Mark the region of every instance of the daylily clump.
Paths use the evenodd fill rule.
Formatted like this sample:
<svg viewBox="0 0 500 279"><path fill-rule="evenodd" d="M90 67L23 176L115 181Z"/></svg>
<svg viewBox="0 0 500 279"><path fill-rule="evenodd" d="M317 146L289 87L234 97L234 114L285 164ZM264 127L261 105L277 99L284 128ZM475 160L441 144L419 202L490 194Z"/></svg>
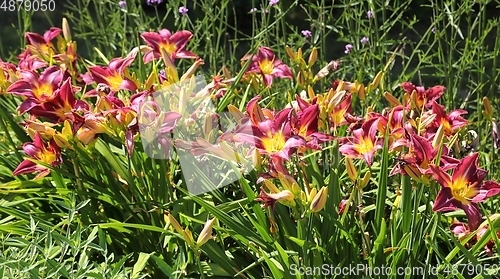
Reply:
<svg viewBox="0 0 500 279"><path fill-rule="evenodd" d="M401 98L379 90L382 72L367 86L358 81L350 82L335 79L327 92L316 92L315 85L340 67L338 61L332 61L316 73L312 71L318 54L314 48L306 63L300 50L294 51L287 47L286 52L291 63L285 63L285 57L278 57L271 48L262 45L257 51L242 58L242 64L249 62L238 85L235 78L223 69L224 75L215 75L209 84L198 91L191 85L195 73L204 61L186 48L194 34L186 30L172 32L166 29L140 34L146 45L138 46L125 57L116 57L103 65L82 65L83 61L77 59L76 44L62 29L52 28L43 35L27 33L28 48L19 56L18 65L0 61L0 94L11 96L19 101L18 113L24 117L23 126L34 142L24 143L22 148L26 156L12 175L35 173L37 178L50 174L50 167L57 169L74 149L91 150L98 139L109 137L123 144L129 157L134 155L139 133L147 143L143 151L156 158L169 159L174 148L187 151L197 158L208 155L239 163L252 161L262 186L255 188L256 201L274 210L278 203L290 208L297 219L306 214L317 214L331 202L327 185L321 185L317 178L307 177L305 159L338 147L338 161L345 160L348 170L335 170L340 178L347 172L349 187L341 185L351 192L354 185L359 190L371 186L371 178L381 166L381 150L388 150L390 175L408 175L412 181L440 188L432 207L435 212L464 210L469 223L463 225L464 232L478 229L483 221L479 203L500 194L500 183L486 179L488 172L479 166L479 153L473 152L463 158L456 156L459 147L457 139L468 125L465 109L448 111L439 101L446 88L442 86L426 88L407 82L401 83ZM232 87L253 87L263 93L245 98L239 110L234 103L226 106L236 126L227 131L217 131L222 114L204 101L219 101L231 93ZM278 92L288 106L274 109L266 108L267 99L262 96L272 88L286 82L293 83L298 92ZM193 59L192 64L184 74L178 74L177 59ZM135 63L145 63L150 71L144 77L135 72ZM492 133L495 146L500 145L497 124L491 116L487 114L494 125ZM348 199L337 200L338 213L347 214ZM314 167L328 169L331 162L318 159ZM378 110L378 103L389 103L388 107ZM138 52L143 52L143 62L137 59ZM57 63L49 63L54 56Z"/></svg>

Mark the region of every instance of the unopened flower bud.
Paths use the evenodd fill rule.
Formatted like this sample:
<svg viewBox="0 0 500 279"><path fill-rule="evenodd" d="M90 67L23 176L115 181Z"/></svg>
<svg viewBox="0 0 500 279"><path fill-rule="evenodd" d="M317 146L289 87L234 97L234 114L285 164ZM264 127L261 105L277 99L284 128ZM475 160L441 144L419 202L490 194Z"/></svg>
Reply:
<svg viewBox="0 0 500 279"><path fill-rule="evenodd" d="M435 150L443 144L444 132L444 128L443 124L441 124L438 129L436 133L432 142L432 145Z"/></svg>
<svg viewBox="0 0 500 279"><path fill-rule="evenodd" d="M361 181L360 186L361 189L365 188L368 184L370 180L371 176L371 172L369 171L367 171Z"/></svg>
<svg viewBox="0 0 500 279"><path fill-rule="evenodd" d="M493 110L490 102L488 98L488 97L485 96L483 99L484 112L483 113L486 119L491 121L493 114Z"/></svg>
<svg viewBox="0 0 500 279"><path fill-rule="evenodd" d="M384 95L385 98L389 103L392 107L401 106L403 105L399 102L399 101L395 96L388 92L385 92Z"/></svg>
<svg viewBox="0 0 500 279"><path fill-rule="evenodd" d="M318 53L316 48L314 47L311 52L308 59L308 66L310 67L317 61Z"/></svg>
<svg viewBox="0 0 500 279"><path fill-rule="evenodd" d="M379 86L380 82L383 77L384 74L383 71L379 71L381 72L378 72L371 84L369 86L369 90L367 91L371 91L373 90Z"/></svg>
<svg viewBox="0 0 500 279"><path fill-rule="evenodd" d="M310 205L310 210L313 212L318 212L322 210L325 206L327 198L328 192L328 187L324 186L325 187L322 187L314 197Z"/></svg>
<svg viewBox="0 0 500 279"><path fill-rule="evenodd" d="M208 220L205 224L203 229L200 233L196 242L197 247L201 247L204 244L212 237L212 231L213 225L216 219L215 218Z"/></svg>
<svg viewBox="0 0 500 279"><path fill-rule="evenodd" d="M348 175L352 182L355 182L357 178L358 174L355 166L351 158L347 157L345 159L346 168Z"/></svg>
<svg viewBox="0 0 500 279"><path fill-rule="evenodd" d="M62 21L62 30L64 39L68 42L72 40L71 35L70 28L68 22L66 18L63 18Z"/></svg>
<svg viewBox="0 0 500 279"><path fill-rule="evenodd" d="M287 55L291 58L289 59L294 60L296 59L296 55L294 51L287 45L285 48Z"/></svg>

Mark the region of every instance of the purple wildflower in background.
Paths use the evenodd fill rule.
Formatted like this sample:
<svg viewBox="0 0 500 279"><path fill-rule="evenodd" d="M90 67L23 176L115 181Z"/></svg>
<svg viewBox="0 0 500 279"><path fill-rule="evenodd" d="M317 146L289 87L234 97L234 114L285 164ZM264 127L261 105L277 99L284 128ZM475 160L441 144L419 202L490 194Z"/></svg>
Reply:
<svg viewBox="0 0 500 279"><path fill-rule="evenodd" d="M261 12L265 13L269 13L269 11L270 10L266 9Z"/></svg>
<svg viewBox="0 0 500 279"><path fill-rule="evenodd" d="M349 44L348 43L345 47L345 53L347 54L353 49L353 45Z"/></svg>
<svg viewBox="0 0 500 279"><path fill-rule="evenodd" d="M363 44L367 44L369 41L370 40L366 37L362 37L364 38L361 38L360 42Z"/></svg>
<svg viewBox="0 0 500 279"><path fill-rule="evenodd" d="M304 37L308 38L312 36L312 32L309 30L302 30L301 33Z"/></svg>
<svg viewBox="0 0 500 279"><path fill-rule="evenodd" d="M127 5L126 6L126 1L119 1L118 5L123 9L125 9Z"/></svg>
<svg viewBox="0 0 500 279"><path fill-rule="evenodd" d="M374 14L373 11L369 10L368 12L367 10L367 16L369 19L373 18Z"/></svg>
<svg viewBox="0 0 500 279"><path fill-rule="evenodd" d="M151 6L153 5L157 5L163 2L163 0L146 0L147 5Z"/></svg>
<svg viewBox="0 0 500 279"><path fill-rule="evenodd" d="M250 9L249 13L253 13L257 12L257 8L253 7L255 8Z"/></svg>
<svg viewBox="0 0 500 279"><path fill-rule="evenodd" d="M187 14L189 10L184 6L181 6L179 9L179 13L182 15L186 15Z"/></svg>
<svg viewBox="0 0 500 279"><path fill-rule="evenodd" d="M271 5L269 6L274 6L278 4L279 0L270 0L269 4Z"/></svg>

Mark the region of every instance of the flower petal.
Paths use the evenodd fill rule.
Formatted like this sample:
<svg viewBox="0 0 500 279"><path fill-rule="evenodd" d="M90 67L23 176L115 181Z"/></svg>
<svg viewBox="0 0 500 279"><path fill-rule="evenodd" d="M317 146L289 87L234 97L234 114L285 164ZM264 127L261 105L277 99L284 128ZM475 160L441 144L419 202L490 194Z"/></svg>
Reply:
<svg viewBox="0 0 500 279"><path fill-rule="evenodd" d="M479 194L475 196L472 200L472 202L476 203L481 202L490 197L500 194L500 184L494 181L490 180L489 181L485 181L480 187L479 192Z"/></svg>

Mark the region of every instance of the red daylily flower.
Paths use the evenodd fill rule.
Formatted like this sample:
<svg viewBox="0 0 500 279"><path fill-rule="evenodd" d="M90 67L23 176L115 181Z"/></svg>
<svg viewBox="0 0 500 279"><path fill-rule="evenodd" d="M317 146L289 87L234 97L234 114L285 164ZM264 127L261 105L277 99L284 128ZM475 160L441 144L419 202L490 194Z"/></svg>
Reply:
<svg viewBox="0 0 500 279"><path fill-rule="evenodd" d="M36 160L43 162L52 166L57 166L61 164L62 160L59 147L55 143L52 139L48 145L43 141L41 136L36 132L33 143L24 143L23 148L24 152L30 157ZM38 173L35 178L41 178L45 176L50 173L50 169L43 166L39 165L28 159L26 159L19 164L19 165L13 172L13 176L30 173Z"/></svg>
<svg viewBox="0 0 500 279"><path fill-rule="evenodd" d="M285 78L294 79L290 68L279 59L276 56L270 48L266 47L260 47L258 50L256 55L252 57L252 62L248 68L246 73L257 73L262 75L263 81L265 86L270 87L274 78ZM250 59L251 55L247 55L241 59L244 61Z"/></svg>
<svg viewBox="0 0 500 279"><path fill-rule="evenodd" d="M407 105L411 105L412 100L410 98L414 91L416 95L414 101L417 103L413 104L418 108L422 108L424 106L428 106L439 99L443 94L446 88L443 86L439 85L426 89L422 86L416 86L410 82L404 82L400 85L406 93Z"/></svg>
<svg viewBox="0 0 500 279"><path fill-rule="evenodd" d="M433 101L432 106L432 111L436 116L432 124L432 128L431 126L428 132L437 130L442 123L444 130L446 136L450 136L457 132L459 129L468 125L468 121L464 119L461 115L467 114L467 111L459 109L452 111L448 114L446 112L444 106L441 105Z"/></svg>
<svg viewBox="0 0 500 279"><path fill-rule="evenodd" d="M485 252L491 257L493 254L493 249L495 245L495 243L493 239L490 239L486 244L484 248ZM485 225L479 229L476 235L476 240L478 241L484 236L488 229L488 224ZM497 231L496 233L498 238L500 238L500 231Z"/></svg>
<svg viewBox="0 0 500 279"><path fill-rule="evenodd" d="M350 93L345 95L343 101L337 106L333 107L329 110L329 114L330 120L334 127L338 127L340 126L348 123L345 117L346 115L347 114L351 112L352 94L351 95Z"/></svg>
<svg viewBox="0 0 500 279"><path fill-rule="evenodd" d="M407 141L405 137L405 125L404 121L407 114L408 110L401 106L396 106L390 110L384 115L377 113L369 113L369 117L376 117L379 119L378 128L381 134L385 134L387 129L389 129L389 150L392 151L402 146L406 145ZM390 123L389 121L389 117L391 117Z"/></svg>
<svg viewBox="0 0 500 279"><path fill-rule="evenodd" d="M297 135L303 138L306 142L305 147L320 150L321 148L320 144L329 141L334 138L323 133L318 132L318 119L320 111L319 105L315 104L308 107L301 111L297 111L297 115L291 113L290 118L291 131L293 135Z"/></svg>
<svg viewBox="0 0 500 279"><path fill-rule="evenodd" d="M128 90L134 92L137 90L138 86L128 75L127 69L134 61L135 57L131 56L131 57L122 58L118 57L111 60L108 66L105 67L101 66L93 66L89 68L89 73L82 76L83 80L88 84L96 83L100 84L101 83L106 85L110 87L111 92L116 92L120 90ZM97 92L94 90L92 90L88 92L87 91L86 96L94 96Z"/></svg>
<svg viewBox="0 0 500 279"><path fill-rule="evenodd" d="M31 115L38 116L46 117L52 120L57 122L61 122L67 119L74 120L74 111L85 111L89 110L89 105L85 101L75 99L75 93L74 88L71 84L71 78L67 78L62 84L54 93L55 97L51 101L32 107L29 111Z"/></svg>
<svg viewBox="0 0 500 279"><path fill-rule="evenodd" d="M143 141L143 145L146 141L148 144L143 146L149 156L156 155L163 159L169 156L173 146L173 138L171 133L177 126L178 121L182 118L182 115L173 111L163 112L158 104L154 101L147 101L141 103L138 112L139 116L138 123L138 130L140 131Z"/></svg>
<svg viewBox="0 0 500 279"><path fill-rule="evenodd" d="M478 153L474 153L460 160L453 172L452 177L434 164L429 167L432 169L434 178L442 187L436 198L433 208L434 212L443 212L452 211L460 209L464 210L467 216L471 230L476 230L481 222L481 214L477 203L485 201L488 198L496 195L500 193L500 184L491 180L483 182L488 172L478 167L477 168Z"/></svg>
<svg viewBox="0 0 500 279"><path fill-rule="evenodd" d="M378 126L379 118L372 118L365 121L360 128L353 131L353 136L343 138L341 141L342 145L340 146L339 151L344 155L351 158L363 158L368 165L372 164L374 154L377 150L382 148L381 140L377 138Z"/></svg>
<svg viewBox="0 0 500 279"><path fill-rule="evenodd" d="M434 148L431 144L431 140L415 134L410 134L410 139L406 145L410 150L400 158L398 162L391 171L390 176L394 175L398 173L408 175L415 180L427 183L432 176L433 171L430 167L434 162L439 150ZM440 166L442 171L446 171L455 168L459 161L458 160L448 156L449 151L447 147L443 146L441 151Z"/></svg>
<svg viewBox="0 0 500 279"><path fill-rule="evenodd" d="M179 31L172 34L169 30L165 29L161 29L158 33L154 32L145 32L141 34L142 39L146 42L146 44L153 49L144 54L143 60L145 64L161 57L161 49L165 50L168 55L169 55L171 60L187 58L198 58L198 56L191 52L184 49L193 36L191 32L184 30Z"/></svg>

